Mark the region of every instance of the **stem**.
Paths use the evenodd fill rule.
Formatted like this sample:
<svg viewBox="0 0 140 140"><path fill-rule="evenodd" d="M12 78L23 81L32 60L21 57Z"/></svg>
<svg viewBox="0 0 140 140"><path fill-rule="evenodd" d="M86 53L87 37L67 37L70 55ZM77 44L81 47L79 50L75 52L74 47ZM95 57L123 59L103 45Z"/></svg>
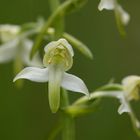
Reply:
<svg viewBox="0 0 140 140"><path fill-rule="evenodd" d="M63 111L62 113L62 120L63 124L62 135L62 140L75 140L75 123L74 118L73 118L67 114L66 115ZM61 101L61 107L64 108L68 106L69 104L68 96L66 91L64 89L62 93L62 99L61 97L62 101L61 99L62 103Z"/></svg>
<svg viewBox="0 0 140 140"><path fill-rule="evenodd" d="M62 132L62 140L75 140L75 125L74 118L71 117L66 114L64 115L63 116L63 122L64 124Z"/></svg>
<svg viewBox="0 0 140 140"><path fill-rule="evenodd" d="M18 73L24 68L23 63L21 59L21 58L20 54L21 53L17 54L13 64L13 70L15 75ZM23 87L24 81L22 78L21 80L17 81L16 80L15 86L20 89ZM20 41L19 46L22 46L22 42L21 43ZM20 50L19 51L19 52L21 51ZM18 48L19 49L21 49L19 48Z"/></svg>
<svg viewBox="0 0 140 140"><path fill-rule="evenodd" d="M56 125L53 129L49 134L49 136L47 140L55 140L55 139L59 133L62 129L62 126L60 121L57 125L56 123Z"/></svg>
<svg viewBox="0 0 140 140"><path fill-rule="evenodd" d="M60 3L59 0L49 0L50 9L52 13L56 10Z"/></svg>
<svg viewBox="0 0 140 140"><path fill-rule="evenodd" d="M55 21L57 22L54 22L55 34L54 40L55 39L57 39L61 37L64 30L64 19L63 14L62 16L58 16L56 20ZM56 11L55 10L60 6L60 0L49 0L50 5L50 9L52 13Z"/></svg>

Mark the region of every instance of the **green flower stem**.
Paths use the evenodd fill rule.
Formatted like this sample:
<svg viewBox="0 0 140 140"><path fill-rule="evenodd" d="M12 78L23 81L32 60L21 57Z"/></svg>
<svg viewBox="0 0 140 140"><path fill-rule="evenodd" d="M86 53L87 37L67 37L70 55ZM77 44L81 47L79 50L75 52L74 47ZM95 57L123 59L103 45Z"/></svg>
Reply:
<svg viewBox="0 0 140 140"><path fill-rule="evenodd" d="M81 1L79 0L68 0L66 1L59 6L52 14L45 23L41 30L39 35L37 37L34 45L32 49L30 57L32 58L33 56L40 46L41 42L43 38L43 37L48 29L50 27L51 27L54 22L59 16L63 16L67 14L68 12L72 11L72 8L76 9L75 8L75 7L77 8L75 4L77 1L79 1L78 2L83 4L83 0Z"/></svg>
<svg viewBox="0 0 140 140"><path fill-rule="evenodd" d="M62 131L62 140L75 140L75 123L74 118L73 118L66 114L63 114L63 123L64 123Z"/></svg>
<svg viewBox="0 0 140 140"><path fill-rule="evenodd" d="M65 110L66 114L67 113L71 116L75 117L82 114L83 116L83 114L87 114L87 113L95 111L98 104L100 100L99 100L100 98L105 97L116 97L117 92L114 92L113 95L111 90L111 92L107 91L95 91L94 93L90 94L90 100L89 97L85 96L80 98L74 102L71 106L68 106ZM99 99L98 100L94 101L95 99ZM92 103L93 101L93 105ZM89 103L91 104L88 104Z"/></svg>
<svg viewBox="0 0 140 140"><path fill-rule="evenodd" d="M65 107L69 106L69 101L68 92L64 89L62 89L62 93L61 96L62 94L61 99L61 108L65 108Z"/></svg>
<svg viewBox="0 0 140 140"><path fill-rule="evenodd" d="M13 64L13 68L14 74L15 75L21 71L24 67L21 59L20 54L18 54L15 59ZM22 78L21 80L17 81L16 80L15 86L20 89L23 87L24 81ZM20 45L22 45L21 43Z"/></svg>
<svg viewBox="0 0 140 140"><path fill-rule="evenodd" d="M54 22L55 33L55 35L54 39L57 39L61 37L64 30L64 16L58 16L58 18L56 20L58 21ZM60 5L60 0L49 0L51 12L53 12L51 13L55 12L55 11Z"/></svg>
<svg viewBox="0 0 140 140"><path fill-rule="evenodd" d="M122 91L123 89L123 87L119 84L109 84L105 85L99 88L95 91L90 94L90 101L91 101L97 98L106 97L116 97L116 92L118 91ZM89 101L89 97L85 96L83 97L82 97L77 100L72 104L74 105L83 104ZM112 92L112 91L114 91L113 95Z"/></svg>
<svg viewBox="0 0 140 140"><path fill-rule="evenodd" d="M62 134L62 140L75 140L75 122L74 118L73 118L67 114L63 112L62 113L62 117L61 115L63 125ZM61 102L61 107L62 109L68 106L69 105L68 94L67 96L67 91L63 90L62 94L60 95L62 95Z"/></svg>
<svg viewBox="0 0 140 140"><path fill-rule="evenodd" d="M45 140L55 140L55 139L62 129L62 124L60 120L49 134L48 138Z"/></svg>
<svg viewBox="0 0 140 140"><path fill-rule="evenodd" d="M86 45L82 43L82 42L71 35L67 33L64 33L63 36L65 38L76 48L83 54L88 57L88 58L93 59L93 57L92 53Z"/></svg>
<svg viewBox="0 0 140 140"><path fill-rule="evenodd" d="M60 1L58 0L49 0L50 9L52 13L57 9L60 3Z"/></svg>

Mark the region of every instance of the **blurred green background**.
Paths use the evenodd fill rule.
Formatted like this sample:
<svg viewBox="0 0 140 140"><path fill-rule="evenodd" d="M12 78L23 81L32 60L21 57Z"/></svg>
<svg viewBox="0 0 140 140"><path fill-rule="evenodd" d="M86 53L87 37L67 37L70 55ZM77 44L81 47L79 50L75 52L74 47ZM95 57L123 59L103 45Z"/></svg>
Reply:
<svg viewBox="0 0 140 140"><path fill-rule="evenodd" d="M89 0L88 4L80 11L66 17L66 31L67 31L83 41L90 47L94 55L94 61L89 60L83 56L76 50L75 51L74 65L70 73L76 74L84 80L91 92L98 87L108 82L111 78L115 78L116 82L121 82L122 78L128 75L140 75L140 17L139 15L140 11L139 4L140 6L140 1L138 0L131 1L125 0L120 1L122 5L131 15L131 20L127 28L127 35L124 39L119 35L114 18L113 12L107 11L99 12L97 8L99 0ZM12 81L14 76L13 73L12 63L0 64L0 140L47 140L47 137L50 131L57 120L58 116L51 114L48 104L47 89L46 90L47 85L35 83L26 80L24 87L20 90L16 89ZM119 104L117 100L111 99L104 99L98 111L87 116L77 119L76 124L76 140L139 140L132 128L128 114L118 115L117 110ZM10 23L11 24L21 24L26 22L35 21L40 16L47 18L50 14L47 0L0 0L0 24ZM140 102L133 103L138 117L140 118ZM70 94L70 98L78 98L80 94Z"/></svg>

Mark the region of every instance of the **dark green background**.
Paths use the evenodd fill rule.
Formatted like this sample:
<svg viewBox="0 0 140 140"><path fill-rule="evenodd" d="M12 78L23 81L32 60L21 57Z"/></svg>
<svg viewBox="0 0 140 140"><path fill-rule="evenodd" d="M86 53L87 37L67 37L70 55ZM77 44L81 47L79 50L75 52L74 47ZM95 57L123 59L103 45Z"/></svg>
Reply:
<svg viewBox="0 0 140 140"><path fill-rule="evenodd" d="M69 15L66 19L66 30L80 39L88 45L94 54L94 61L89 60L83 56L76 50L75 53L74 65L70 72L84 79L90 91L92 91L98 87L108 82L111 78L115 78L116 82L120 82L122 78L128 75L140 75L140 15L139 17L140 9L140 0L122 0L121 3L126 10L131 14L131 21L127 28L127 34L126 38L122 39L117 30L113 12L107 11L99 12L97 8L99 0L89 0L88 4L83 9L75 14ZM47 136L52 127L57 119L57 115L52 115L49 109L48 105L46 85L26 81L22 90L17 90L12 82L13 76L12 62L8 64L0 65L0 140L47 140ZM77 140L138 140L138 138L132 129L129 117L125 113L121 116L117 114L118 101L109 99L102 100L102 102L98 112L96 112L88 116L80 118L76 121L76 128L77 132L76 137ZM11 23L16 24L20 24L31 21L35 21L40 16L48 17L50 12L49 13L48 0L0 0L0 24ZM140 104L138 101L134 106L138 116L140 116ZM71 97L79 98L79 94L70 94Z"/></svg>

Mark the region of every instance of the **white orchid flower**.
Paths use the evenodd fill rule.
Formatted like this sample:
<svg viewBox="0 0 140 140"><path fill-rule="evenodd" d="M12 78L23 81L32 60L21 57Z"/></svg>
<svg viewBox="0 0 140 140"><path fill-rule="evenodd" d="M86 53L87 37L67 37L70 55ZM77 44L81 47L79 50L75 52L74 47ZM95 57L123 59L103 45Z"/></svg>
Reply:
<svg viewBox="0 0 140 140"><path fill-rule="evenodd" d="M48 44L45 48L45 53L43 61L45 68L28 67L24 69L15 77L14 82L19 79L26 79L37 82L48 82L49 92L48 97L49 95L49 101L50 107L53 113L54 113L58 110L60 103L60 86L65 89L68 90L76 92L79 92L88 95L89 93L87 88L83 81L79 78L71 74L66 73L65 71L69 70L72 66L73 62L73 58L74 54L73 50L70 44L64 39L59 39L58 41L54 41Z"/></svg>
<svg viewBox="0 0 140 140"><path fill-rule="evenodd" d="M140 85L140 76L137 76L133 75L131 76L127 76L127 77L123 79L122 83L124 88L125 94L126 97L129 101L135 99L133 100L138 100L139 99Z"/></svg>
<svg viewBox="0 0 140 140"><path fill-rule="evenodd" d="M128 113L128 114L130 117L133 127L137 134L138 135L140 135L140 130L139 132L140 128L140 122L136 116L131 106L130 101L126 95L126 91L124 90L125 91L120 92L122 91L118 92L120 91L109 92L103 93L100 94L105 94L102 96L113 97L117 98L120 102L121 105L119 106L118 111L118 112L120 115L124 113Z"/></svg>
<svg viewBox="0 0 140 140"><path fill-rule="evenodd" d="M0 25L0 35L2 44L0 46L0 63L5 63L16 59L20 59L20 61L24 64L22 65L33 66L37 66L41 67L42 65L42 63L40 59L39 54L36 54L33 59L34 60L30 60L29 55L33 45L33 42L30 40L26 38L19 38L20 26L14 25Z"/></svg>
<svg viewBox="0 0 140 140"><path fill-rule="evenodd" d="M15 36L16 38L19 33L20 31L20 26L16 25L4 24L6 25L3 24L1 25L0 26L0 41L3 43L7 42L15 38Z"/></svg>
<svg viewBox="0 0 140 140"><path fill-rule="evenodd" d="M103 9L111 10L114 10L115 6L115 0L101 0L98 6L98 8L101 12Z"/></svg>
<svg viewBox="0 0 140 140"><path fill-rule="evenodd" d="M129 23L130 19L130 15L124 10L120 4L118 4L117 0L101 0L98 6L98 8L101 12L103 9L110 10L114 10L117 18L121 24L126 25Z"/></svg>
<svg viewBox="0 0 140 140"><path fill-rule="evenodd" d="M121 114L125 112L129 114L130 117L133 124L134 129L139 136L140 134L140 123L136 116L135 117L135 113L134 113L130 103L131 100L137 100L139 99L140 85L140 76L139 76L131 75L133 76L128 76L122 80L122 90L118 91L99 91L98 93L98 91L93 94L91 94L91 98L102 97L113 97L117 98L120 102L121 104L118 109L118 113Z"/></svg>

